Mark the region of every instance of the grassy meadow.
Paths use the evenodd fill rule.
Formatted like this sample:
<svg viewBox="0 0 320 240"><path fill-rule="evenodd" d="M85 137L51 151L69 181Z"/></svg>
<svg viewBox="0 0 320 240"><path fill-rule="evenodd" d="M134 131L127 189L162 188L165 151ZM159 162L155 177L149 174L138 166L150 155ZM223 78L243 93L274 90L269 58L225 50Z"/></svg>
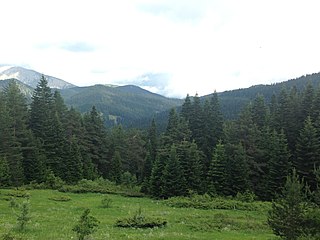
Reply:
<svg viewBox="0 0 320 240"><path fill-rule="evenodd" d="M16 227L17 223L17 217L10 206L10 194L15 190L2 189L0 192L0 237L11 231L13 236L17 239L39 240L48 239L56 240L63 239L77 239L76 233L71 230L86 208L91 209L91 215L95 217L100 221L98 230L87 239L142 239L186 239L235 240L239 239L244 240L272 240L277 239L272 233L266 222L267 218L266 210L256 211L232 210L218 210L216 209L206 210L191 208L178 208L170 206L164 202L147 198L133 198L117 195L107 194L111 202L109 207L104 207L101 202L105 195L97 193L64 193L53 190L26 190L29 194L30 210L31 219L24 231L18 231ZM167 224L165 227L149 229L121 228L114 226L117 220L132 216L137 212L140 207L142 210L142 214L149 217L158 217L166 220ZM26 199L17 196L17 202L21 202ZM70 201L55 201L58 199L67 199L70 198Z"/></svg>

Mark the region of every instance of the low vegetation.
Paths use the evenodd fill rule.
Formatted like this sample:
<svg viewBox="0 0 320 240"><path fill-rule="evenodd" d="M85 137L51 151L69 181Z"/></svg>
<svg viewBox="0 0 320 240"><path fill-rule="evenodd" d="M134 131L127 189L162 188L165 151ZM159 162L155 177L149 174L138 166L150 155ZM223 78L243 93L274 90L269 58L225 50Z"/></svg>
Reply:
<svg viewBox="0 0 320 240"><path fill-rule="evenodd" d="M0 193L0 239L15 239L24 240L31 239L36 240L51 239L60 240L80 238L79 232L73 230L80 220L86 209L90 209L89 215L100 221L98 226L93 228L97 231L90 232L88 239L102 240L107 239L179 239L234 239L248 240L254 239L269 240L276 239L267 223L267 211L250 211L210 209L180 208L169 206L166 201L147 198L133 198L116 194L86 193L65 193L54 190L22 190L28 194L30 206L28 215L30 218L24 231L19 231L17 227L17 215L13 214L10 204L10 199L1 198L18 190L2 189ZM71 201L54 201L49 199L53 197L71 198ZM113 203L108 207L102 207L102 201L105 197ZM22 204L27 198L13 197L18 205ZM136 210L142 208L141 212ZM14 210L19 213L18 209Z"/></svg>

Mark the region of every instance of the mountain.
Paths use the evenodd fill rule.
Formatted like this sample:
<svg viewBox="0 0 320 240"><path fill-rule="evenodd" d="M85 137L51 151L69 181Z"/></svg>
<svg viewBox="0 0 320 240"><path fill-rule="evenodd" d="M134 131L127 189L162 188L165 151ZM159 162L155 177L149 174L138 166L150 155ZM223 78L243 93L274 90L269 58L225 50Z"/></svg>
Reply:
<svg viewBox="0 0 320 240"><path fill-rule="evenodd" d="M289 90L293 87L296 87L298 91L303 91L306 85L309 83L313 85L316 89L320 84L320 73L312 73L314 74L305 75L298 78L293 79L278 83L267 85L256 85L248 88L222 92L218 94L222 111L226 119L235 119L243 108L259 94L263 95L265 99L266 103L269 103L273 94L278 95L283 88ZM203 100L211 96L211 94L202 97Z"/></svg>
<svg viewBox="0 0 320 240"><path fill-rule="evenodd" d="M0 68L0 80L12 79L16 79L25 84L33 88L35 88L37 85L42 75L42 74L33 70L32 70L17 66L7 66L1 65ZM44 75L48 81L48 85L52 88L59 89L64 89L73 87L77 87L76 86L61 79L46 75Z"/></svg>
<svg viewBox="0 0 320 240"><path fill-rule="evenodd" d="M74 107L82 112L86 112L90 110L93 105L100 111L102 112L108 125L112 125L115 123L120 123L125 126L139 127L142 124L141 121L150 123L150 119L154 116L174 107L182 106L183 100L167 98L163 96L156 94L150 92L134 85L118 86L95 85L88 87L78 87L60 90L61 94L65 100L66 104Z"/></svg>
<svg viewBox="0 0 320 240"><path fill-rule="evenodd" d="M31 101L31 97L33 93L34 90L35 89L23 83L18 80L14 79L7 79L5 80L1 80L0 83L0 91L6 87L7 87L10 82L15 81L17 84L22 94L23 93L25 95L28 101Z"/></svg>

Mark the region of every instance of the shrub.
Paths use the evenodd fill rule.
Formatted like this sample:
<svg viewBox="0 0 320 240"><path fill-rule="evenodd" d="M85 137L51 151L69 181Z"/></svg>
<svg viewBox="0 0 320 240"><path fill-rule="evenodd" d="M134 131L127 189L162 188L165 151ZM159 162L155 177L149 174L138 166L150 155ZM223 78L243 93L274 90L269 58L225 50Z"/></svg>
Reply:
<svg viewBox="0 0 320 240"><path fill-rule="evenodd" d="M101 204L103 208L110 208L112 203L112 199L107 195L105 195L101 201Z"/></svg>
<svg viewBox="0 0 320 240"><path fill-rule="evenodd" d="M174 197L164 201L165 204L172 207L188 208L205 209L217 209L234 210L257 211L266 211L270 209L270 203L266 202L257 202L259 201L251 202L245 202L237 200L232 199L228 199L220 197L212 197L206 194L204 195L193 195L189 197Z"/></svg>
<svg viewBox="0 0 320 240"><path fill-rule="evenodd" d="M49 200L62 202L66 202L71 200L72 199L68 196L60 195L59 196L55 196L48 198Z"/></svg>
<svg viewBox="0 0 320 240"><path fill-rule="evenodd" d="M64 185L65 183L60 177L56 177L52 171L47 175L46 180L44 184L45 188L54 189L58 189Z"/></svg>
<svg viewBox="0 0 320 240"><path fill-rule="evenodd" d="M20 207L20 213L19 213L17 218L18 224L18 230L22 231L25 230L27 224L30 220L30 218L29 201L24 201Z"/></svg>
<svg viewBox="0 0 320 240"><path fill-rule="evenodd" d="M73 228L72 230L77 233L78 237L79 240L84 240L85 237L94 233L97 229L99 222L95 217L91 216L89 216L90 212L90 209L85 209L85 210L81 216L79 221L78 222Z"/></svg>
<svg viewBox="0 0 320 240"><path fill-rule="evenodd" d="M133 217L125 218L117 221L115 225L118 227L129 228L147 228L162 227L166 226L167 222L167 221L164 220L159 218L145 217L142 213L142 211L140 207L139 209L135 214Z"/></svg>

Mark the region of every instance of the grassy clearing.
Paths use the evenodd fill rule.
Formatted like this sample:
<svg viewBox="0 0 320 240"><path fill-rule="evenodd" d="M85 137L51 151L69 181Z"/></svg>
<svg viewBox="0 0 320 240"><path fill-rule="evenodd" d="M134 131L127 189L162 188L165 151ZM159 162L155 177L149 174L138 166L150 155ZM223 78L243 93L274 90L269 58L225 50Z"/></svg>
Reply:
<svg viewBox="0 0 320 240"><path fill-rule="evenodd" d="M76 239L76 234L71 230L86 207L91 210L91 214L97 218L100 222L98 230L90 239L170 239L206 239L251 240L255 239L264 240L270 240L277 239L266 224L266 212L256 211L226 210L221 210L211 209L207 210L190 208L177 208L168 206L162 201L153 200L148 198L130 198L119 195L113 195L109 194L108 197L112 202L111 207L104 207L102 201L106 195L95 193L83 193L79 194L71 193L63 193L51 190L28 190L30 203L31 220L24 232L20 234L17 230L13 230L13 235L22 237L20 239L37 240L50 239L54 240L65 239ZM129 228L124 229L115 226L117 220L127 218L135 214L140 207L145 215L152 218L158 218L165 219L167 223L166 227L141 229ZM16 217L9 206L9 199L8 195L14 195L13 190L0 190L0 236L15 228L17 222ZM17 201L21 203L24 197L16 197ZM68 199L68 201L59 201L59 199Z"/></svg>

